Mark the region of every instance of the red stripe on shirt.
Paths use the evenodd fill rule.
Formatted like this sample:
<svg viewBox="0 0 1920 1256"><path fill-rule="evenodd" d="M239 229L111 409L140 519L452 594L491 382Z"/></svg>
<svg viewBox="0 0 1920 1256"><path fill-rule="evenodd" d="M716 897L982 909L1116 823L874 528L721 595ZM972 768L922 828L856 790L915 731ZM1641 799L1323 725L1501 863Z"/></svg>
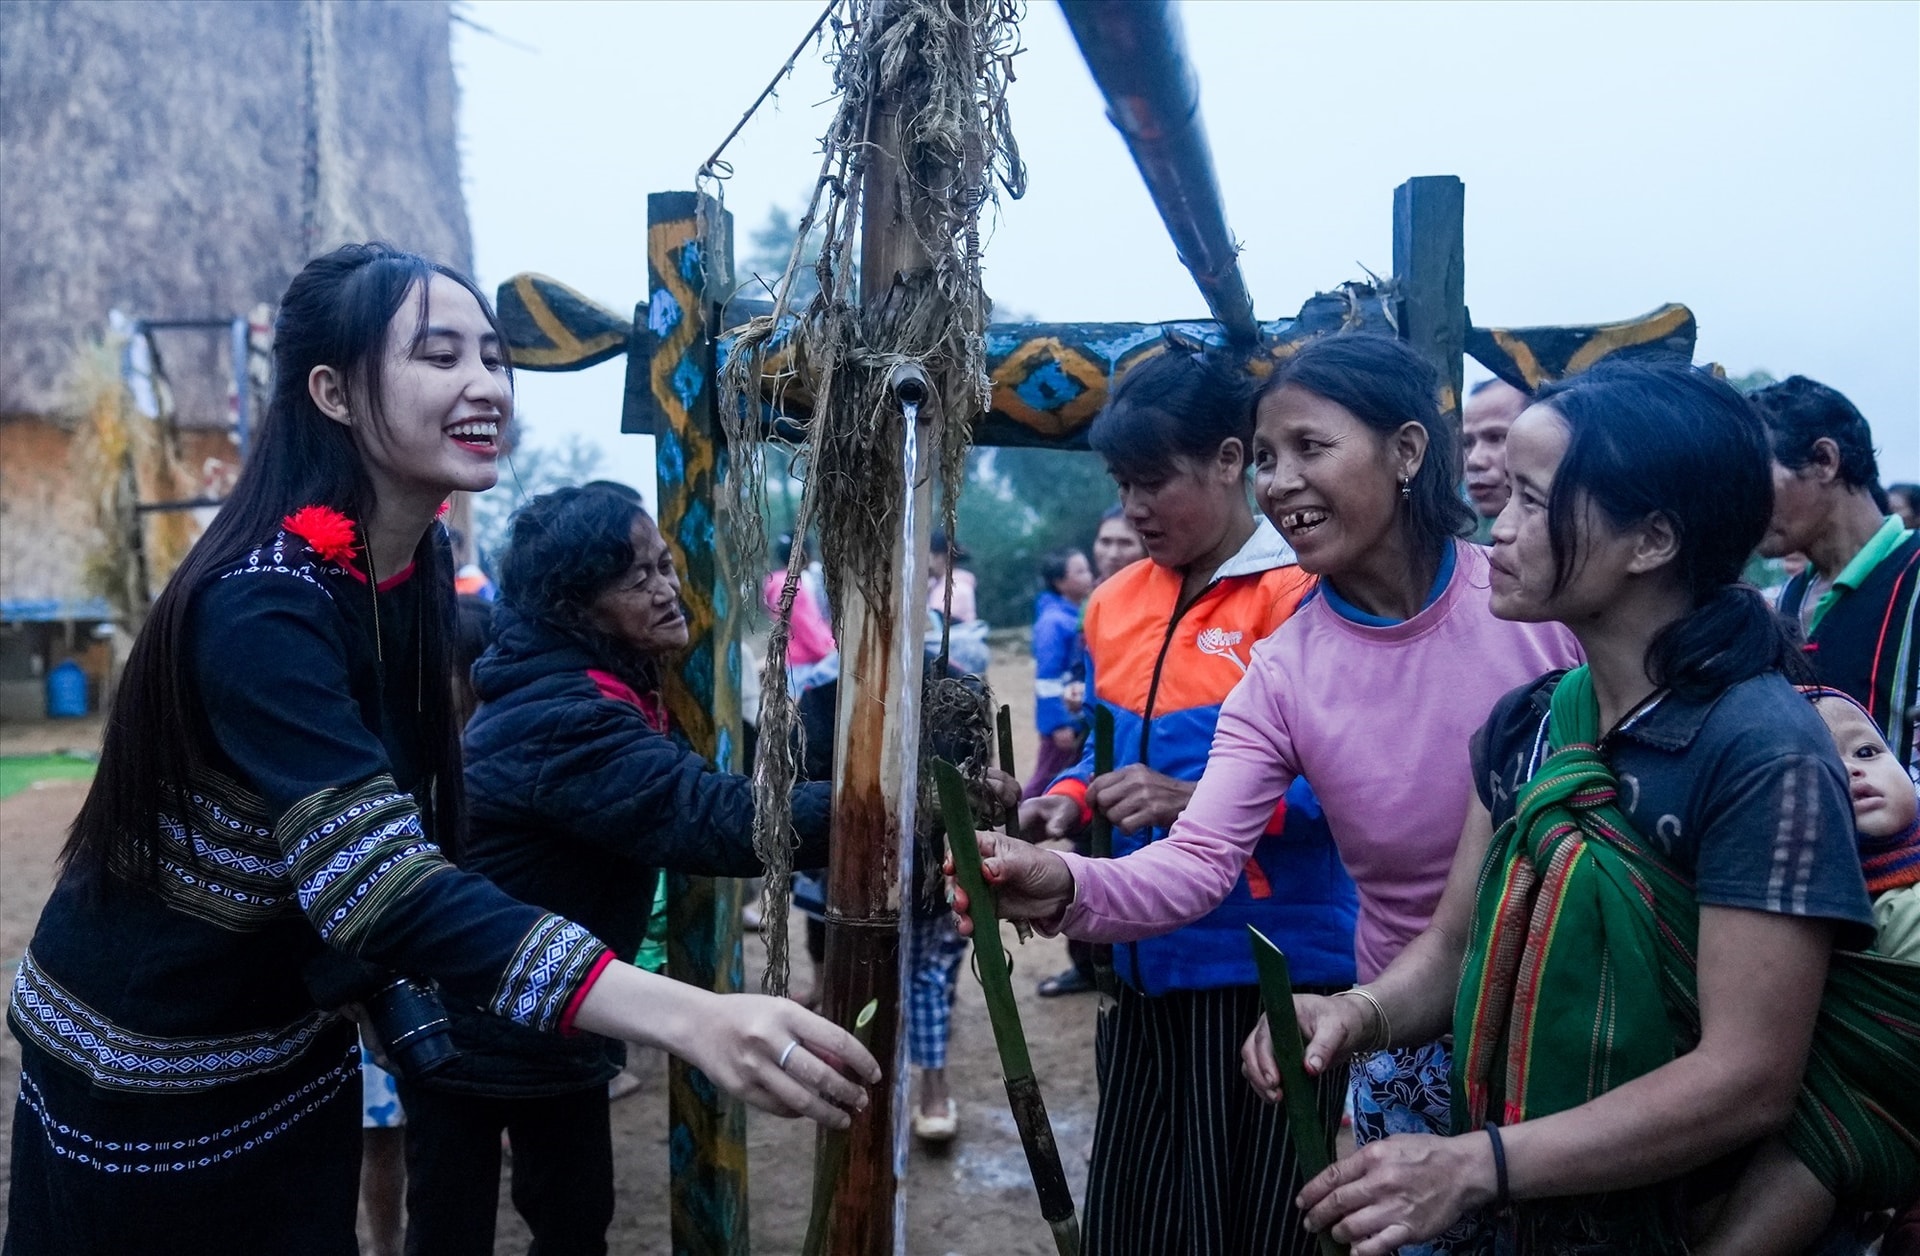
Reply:
<svg viewBox="0 0 1920 1256"><path fill-rule="evenodd" d="M575 1036L577 1032L573 1027L573 1022L588 993L614 958L610 949L600 955L582 983L569 1002L559 1022L558 1032L565 1037Z"/></svg>

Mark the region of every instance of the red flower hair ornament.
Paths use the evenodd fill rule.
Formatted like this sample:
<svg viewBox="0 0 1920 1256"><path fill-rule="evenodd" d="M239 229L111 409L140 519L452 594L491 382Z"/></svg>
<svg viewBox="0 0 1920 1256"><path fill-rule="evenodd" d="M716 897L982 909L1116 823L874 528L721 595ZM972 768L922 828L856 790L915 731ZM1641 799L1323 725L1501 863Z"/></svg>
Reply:
<svg viewBox="0 0 1920 1256"><path fill-rule="evenodd" d="M309 505L284 518L282 522L286 530L298 536L323 560L341 564L349 563L357 552L354 523L342 513L327 506Z"/></svg>

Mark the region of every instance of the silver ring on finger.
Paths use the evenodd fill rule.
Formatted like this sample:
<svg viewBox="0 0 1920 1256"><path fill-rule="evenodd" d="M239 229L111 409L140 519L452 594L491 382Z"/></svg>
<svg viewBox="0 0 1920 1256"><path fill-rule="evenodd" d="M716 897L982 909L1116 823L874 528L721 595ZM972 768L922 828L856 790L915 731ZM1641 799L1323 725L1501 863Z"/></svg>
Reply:
<svg viewBox="0 0 1920 1256"><path fill-rule="evenodd" d="M791 1056L800 1045L797 1040L791 1040L778 1057L778 1066L782 1071L786 1070Z"/></svg>

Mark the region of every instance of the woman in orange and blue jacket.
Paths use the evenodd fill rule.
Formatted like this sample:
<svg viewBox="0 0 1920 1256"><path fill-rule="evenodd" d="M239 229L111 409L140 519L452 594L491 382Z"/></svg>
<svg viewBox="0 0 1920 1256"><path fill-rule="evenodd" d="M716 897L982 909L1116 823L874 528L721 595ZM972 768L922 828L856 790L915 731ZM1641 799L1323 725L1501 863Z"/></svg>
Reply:
<svg viewBox="0 0 1920 1256"><path fill-rule="evenodd" d="M1241 1078L1238 1047L1261 1013L1246 926L1255 925L1287 953L1298 989L1334 991L1352 984L1355 895L1310 789L1302 782L1285 797L1234 890L1214 912L1175 932L1114 948L1119 999L1101 1018L1095 1046L1102 1089L1087 1189L1085 1251L1091 1256L1116 1253L1309 1252L1312 1246L1291 1205L1301 1185L1281 1107L1261 1103ZM1091 739L1080 762L1022 808L1022 827L1031 838L1068 838L1099 812L1112 823L1116 857L1162 837L1181 812L1203 771L1220 705L1246 671L1251 648L1289 617L1314 584L1272 526L1252 513L1246 487L1252 415L1234 376L1195 355L1171 348L1127 372L1088 437L1119 486L1123 507L1152 560L1131 565L1102 584L1087 603L1088 699L1113 715L1113 772L1095 776ZM1337 1120L1343 1086L1331 1081L1320 1088L1323 1114Z"/></svg>

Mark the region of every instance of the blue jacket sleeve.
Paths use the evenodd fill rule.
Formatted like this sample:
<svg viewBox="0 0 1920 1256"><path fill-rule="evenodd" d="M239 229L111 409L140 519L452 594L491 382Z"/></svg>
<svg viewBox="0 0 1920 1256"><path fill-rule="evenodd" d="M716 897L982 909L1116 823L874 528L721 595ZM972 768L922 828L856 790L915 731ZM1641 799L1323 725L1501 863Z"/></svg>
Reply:
<svg viewBox="0 0 1920 1256"><path fill-rule="evenodd" d="M554 816L567 816L569 835L643 866L703 876L756 876L765 870L751 843L755 812L751 778L715 770L705 758L648 726L639 711L615 699L568 700L547 722L546 735L527 742L534 780L526 801L532 816L550 825ZM793 823L801 844L795 853L796 867L820 866L826 862L831 785L824 783L797 783L793 795Z"/></svg>
<svg viewBox="0 0 1920 1256"><path fill-rule="evenodd" d="M1073 671L1078 633L1076 624L1051 604L1043 604L1036 621L1033 639L1033 653L1035 661L1035 696L1036 726L1041 736L1048 736L1056 729L1076 723L1076 717L1069 713L1064 700L1064 688Z"/></svg>

